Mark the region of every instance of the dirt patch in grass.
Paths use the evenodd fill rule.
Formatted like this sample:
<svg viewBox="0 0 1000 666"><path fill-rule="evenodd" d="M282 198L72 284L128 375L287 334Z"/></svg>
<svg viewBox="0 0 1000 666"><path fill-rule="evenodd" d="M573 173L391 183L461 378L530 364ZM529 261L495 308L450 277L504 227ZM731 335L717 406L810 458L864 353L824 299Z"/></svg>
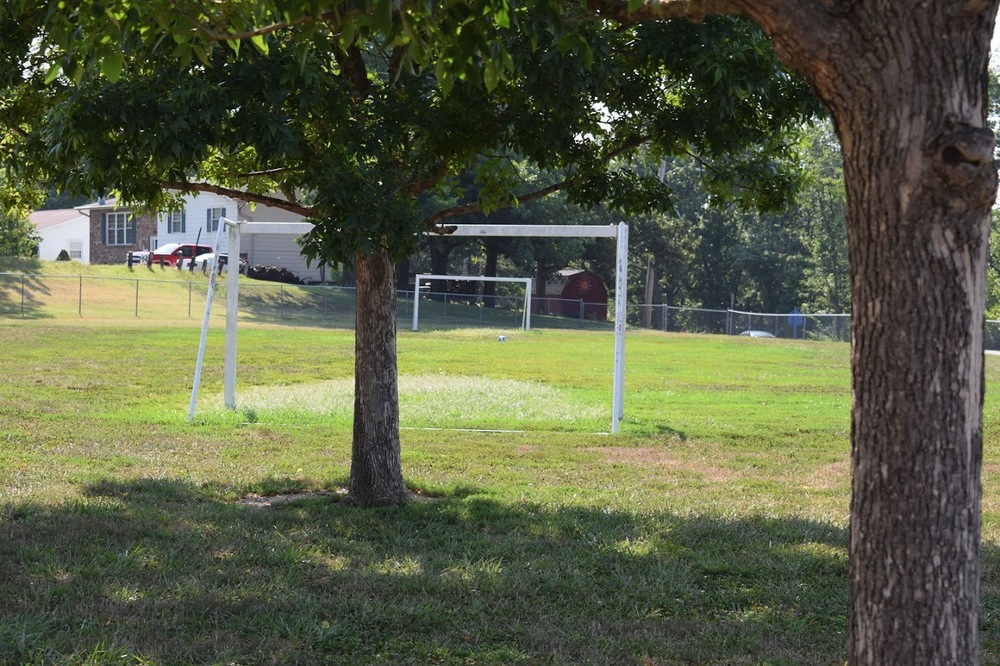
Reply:
<svg viewBox="0 0 1000 666"><path fill-rule="evenodd" d="M309 499L326 497L330 498L347 496L347 489L339 489L335 491L303 491L272 495L267 495L251 494L239 499L237 503L241 505L259 508L268 508L283 505L287 503L304 499Z"/></svg>
<svg viewBox="0 0 1000 666"><path fill-rule="evenodd" d="M339 488L333 491L322 490L318 491L307 490L273 495L250 494L237 500L237 504L258 508L270 508L282 506L296 501L320 498L330 498L339 501L347 497L349 492L347 488ZM425 502L438 499L415 491L409 491L408 502Z"/></svg>
<svg viewBox="0 0 1000 666"><path fill-rule="evenodd" d="M802 478L803 484L806 487L819 490L828 490L836 488L850 481L851 468L849 460L845 460L831 463L819 467L812 473Z"/></svg>
<svg viewBox="0 0 1000 666"><path fill-rule="evenodd" d="M628 447L611 446L607 447L589 447L585 450L603 455L605 464L630 464L646 466L653 465L668 466L676 470L697 473L705 477L705 479L714 482L721 482L730 480L737 476L734 472L708 464L683 460L674 455L671 451L655 447Z"/></svg>

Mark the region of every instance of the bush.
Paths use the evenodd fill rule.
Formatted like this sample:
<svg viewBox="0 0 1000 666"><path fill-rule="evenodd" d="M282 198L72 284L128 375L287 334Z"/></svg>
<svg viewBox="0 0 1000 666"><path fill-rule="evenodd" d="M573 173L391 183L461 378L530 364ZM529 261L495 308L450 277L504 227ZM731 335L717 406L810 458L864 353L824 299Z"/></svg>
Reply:
<svg viewBox="0 0 1000 666"><path fill-rule="evenodd" d="M56 259L56 261L70 261L71 257L66 249L61 250Z"/></svg>

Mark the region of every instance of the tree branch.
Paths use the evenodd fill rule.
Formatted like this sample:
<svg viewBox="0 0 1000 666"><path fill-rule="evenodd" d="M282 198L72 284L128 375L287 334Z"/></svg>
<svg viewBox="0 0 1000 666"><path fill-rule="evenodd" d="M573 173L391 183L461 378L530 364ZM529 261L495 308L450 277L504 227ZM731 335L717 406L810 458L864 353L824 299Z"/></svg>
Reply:
<svg viewBox="0 0 1000 666"><path fill-rule="evenodd" d="M237 32L217 32L211 27L203 23L195 17L184 11L176 0L171 0L171 4L182 17L191 23L192 27L205 38L214 42L221 42L233 40L238 40L242 41L251 39L255 37L266 36L277 31L317 22L326 22L337 18L337 13L333 11L321 12L318 16L306 15L293 20L275 22L265 26Z"/></svg>
<svg viewBox="0 0 1000 666"><path fill-rule="evenodd" d="M243 178L247 178L267 176L271 176L289 171L290 169L286 167L278 167L269 169L247 172L236 174L237 177Z"/></svg>
<svg viewBox="0 0 1000 666"><path fill-rule="evenodd" d="M440 221L465 214L482 212L482 204L474 203L444 209L426 218L422 222L428 231L441 235L448 235L454 231L454 227L445 227L439 226ZM516 204L536 200L563 189L570 184L570 179L568 178L539 190L515 197L512 196L509 200L499 203L498 208L507 208Z"/></svg>
<svg viewBox="0 0 1000 666"><path fill-rule="evenodd" d="M438 166L438 168L426 178L415 182L411 182L407 188L407 193L412 196L416 195L436 186L448 175L449 169L449 164L447 160L443 160Z"/></svg>
<svg viewBox="0 0 1000 666"><path fill-rule="evenodd" d="M841 78L838 70L842 60L841 53L854 50L853 42L844 31L850 32L850 22L843 20L851 11L854 0L645 0L643 5L629 12L627 0L584 0L586 7L597 15L626 24L649 20L683 18L696 22L715 14L733 14L745 16L758 24L773 42L775 52L786 66L809 82L828 104L835 95ZM839 45L838 53L831 52L835 45ZM853 35L859 39L866 39L861 35Z"/></svg>
<svg viewBox="0 0 1000 666"><path fill-rule="evenodd" d="M430 232L445 235L454 231L449 227L442 227L438 224L445 219L467 214L482 212L482 205L478 203L472 203L444 209L424 219L422 223ZM566 188L572 183L572 175L557 183L523 195L515 196L499 204L498 208L506 208L518 204L539 199ZM620 146L608 152L603 158L604 163L608 163L623 154L647 142L651 137L642 135L634 137ZM446 164L442 164L441 178L446 174Z"/></svg>
<svg viewBox="0 0 1000 666"><path fill-rule="evenodd" d="M15 133L19 136L24 139L30 138L30 135L28 131L16 124L4 123L4 126L9 130Z"/></svg>
<svg viewBox="0 0 1000 666"><path fill-rule="evenodd" d="M186 193L197 192L208 192L230 197L234 199L263 205L284 210L307 217L312 217L315 211L312 207L306 206L290 201L276 197L258 194L212 184L197 182L193 183L165 181L161 183L162 188L175 190Z"/></svg>
<svg viewBox="0 0 1000 666"><path fill-rule="evenodd" d="M763 5L784 4L784 0L765 0L756 3L745 0L649 0L629 13L627 0L584 0L589 10L603 17L626 23L652 19L683 18L696 22L703 20L706 16L716 14L746 14L751 8Z"/></svg>

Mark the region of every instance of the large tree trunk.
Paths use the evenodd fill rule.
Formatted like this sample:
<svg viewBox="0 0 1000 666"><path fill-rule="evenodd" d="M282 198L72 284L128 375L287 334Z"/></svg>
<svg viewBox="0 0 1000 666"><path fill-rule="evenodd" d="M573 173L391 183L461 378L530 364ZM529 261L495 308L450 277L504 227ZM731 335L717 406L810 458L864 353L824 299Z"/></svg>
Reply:
<svg viewBox="0 0 1000 666"><path fill-rule="evenodd" d="M812 82L831 110L843 145L848 203L848 236L852 270L853 341L852 484L850 556L850 659L853 664L977 664L979 659L978 632L985 275L990 213L997 185L992 133L986 127L986 68L996 0L961 2L846 2L840 15L817 3L781 3L786 15L761 16L785 60Z"/></svg>
<svg viewBox="0 0 1000 666"><path fill-rule="evenodd" d="M357 280L355 392L353 440L348 501L360 506L381 506L399 504L407 498L407 491L402 477L399 432L395 316L396 300L393 264L387 251L381 248L369 256L356 255L354 265Z"/></svg>

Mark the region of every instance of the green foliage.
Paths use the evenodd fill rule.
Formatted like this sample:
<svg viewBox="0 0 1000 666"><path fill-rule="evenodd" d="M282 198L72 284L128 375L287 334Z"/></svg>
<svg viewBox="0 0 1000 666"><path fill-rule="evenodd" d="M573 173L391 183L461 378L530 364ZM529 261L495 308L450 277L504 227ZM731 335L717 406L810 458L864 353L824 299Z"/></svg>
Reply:
<svg viewBox="0 0 1000 666"><path fill-rule="evenodd" d="M1000 210L994 209L992 213L990 241L990 255L987 270L987 294L986 317L993 320L1000 319Z"/></svg>
<svg viewBox="0 0 1000 666"><path fill-rule="evenodd" d="M662 175L673 187L674 214L652 214L631 218L632 276L630 291L633 300L643 300L648 259L652 256L658 282L654 300L672 305L692 305L711 308L726 308L734 301L737 308L771 312L787 312L796 306L812 312L849 312L849 268L847 259L844 188L839 145L829 124L822 123L801 132L803 150L802 187L791 206L780 212L759 212L740 205L720 205L721 201L711 190L705 190L692 164L674 160L662 163Z"/></svg>
<svg viewBox="0 0 1000 666"><path fill-rule="evenodd" d="M798 200L794 213L802 226L802 237L808 248L809 264L805 277L806 296L801 301L813 311L847 312L850 308L850 269L847 250L846 199L840 145L829 122L815 126L809 133L805 167L807 181Z"/></svg>
<svg viewBox="0 0 1000 666"><path fill-rule="evenodd" d="M570 6L453 1L434 9L374 1L366 11L324 2L223 2L208 13L198 3L109 1L58 12L26 1L5 7L4 17L37 19L44 40L30 87L10 78L9 95L31 95L33 105L15 118L25 132L11 137L5 163L19 169L18 184L47 182L72 193L117 191L121 199L159 209L169 204L164 182L183 188L206 178L216 185L268 195L281 192L286 204L317 222L302 248L314 261L334 263L382 245L401 257L411 252L433 214L420 209L455 177L479 160L476 205L493 212L518 200L527 184L502 156L511 155L562 180L568 201L587 207L601 204L629 214L670 208L670 189L654 176L631 168L628 156L645 144L661 155L695 154L715 167L702 174L717 195L778 207L794 188L792 149L781 137L818 108L806 87L779 67L761 30L737 18L711 18L696 26L680 20L619 29ZM11 43L27 48L23 35ZM55 61L65 77L53 75Z"/></svg>
<svg viewBox="0 0 1000 666"><path fill-rule="evenodd" d="M0 256L11 257L32 257L37 256L40 239L37 228L28 219L7 213L0 213Z"/></svg>
<svg viewBox="0 0 1000 666"><path fill-rule="evenodd" d="M70 261L71 258L67 250L63 249L59 253L56 258L56 261Z"/></svg>

